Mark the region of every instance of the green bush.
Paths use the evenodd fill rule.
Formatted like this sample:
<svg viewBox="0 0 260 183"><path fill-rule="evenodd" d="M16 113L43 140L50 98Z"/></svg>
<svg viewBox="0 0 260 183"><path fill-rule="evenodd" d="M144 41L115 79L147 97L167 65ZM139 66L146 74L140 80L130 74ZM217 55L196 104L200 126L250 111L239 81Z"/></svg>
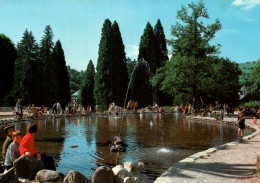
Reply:
<svg viewBox="0 0 260 183"><path fill-rule="evenodd" d="M245 106L250 107L259 107L260 105L260 101L251 101L246 103L245 102Z"/></svg>

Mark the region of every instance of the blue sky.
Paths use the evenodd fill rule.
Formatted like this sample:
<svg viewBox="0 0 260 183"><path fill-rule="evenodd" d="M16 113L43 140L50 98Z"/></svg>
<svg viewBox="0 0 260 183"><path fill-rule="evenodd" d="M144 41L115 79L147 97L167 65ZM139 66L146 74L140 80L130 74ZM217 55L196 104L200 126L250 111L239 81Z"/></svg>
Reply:
<svg viewBox="0 0 260 183"><path fill-rule="evenodd" d="M85 70L90 59L93 60L95 67L98 56L98 47L101 36L101 29L105 19L109 18L112 23L115 19L119 25L125 47L126 55L132 59L137 58L139 41L145 27L148 21L154 26L158 18L161 20L167 40L173 38L170 34L171 26L175 24L177 20L176 15L182 4L186 6L190 2L198 3L198 0L99 0L0 0L0 33L4 33L7 36L16 44L20 41L26 28L34 33L33 34L39 44L46 25L50 25L54 34L54 42L60 40L64 50L67 64L78 70ZM221 43L220 56L229 58L233 61L238 62L254 61L260 59L260 0L204 0L210 18L206 23L213 23L218 17L222 25L222 29L217 33L215 38L212 43Z"/></svg>

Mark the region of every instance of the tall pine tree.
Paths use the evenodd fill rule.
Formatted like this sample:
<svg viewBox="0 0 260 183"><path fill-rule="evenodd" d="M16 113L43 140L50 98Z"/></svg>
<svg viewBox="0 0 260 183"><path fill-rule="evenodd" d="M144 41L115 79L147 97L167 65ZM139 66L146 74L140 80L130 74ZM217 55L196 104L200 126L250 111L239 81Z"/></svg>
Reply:
<svg viewBox="0 0 260 183"><path fill-rule="evenodd" d="M139 51L138 60L145 60L149 65L152 74L155 74L157 67L159 66L157 56L156 47L157 49L156 41L156 37L155 37L153 29L149 22L148 22L141 37L140 43L139 46Z"/></svg>
<svg viewBox="0 0 260 183"><path fill-rule="evenodd" d="M52 40L53 38L53 33L51 28L49 24L45 29L44 31L44 35L40 43L40 55L42 68L41 73L39 73L42 77L40 81L42 84L42 89L38 96L43 100L42 103L43 103L47 106L50 106L55 102L54 91L52 86L53 82L53 73L55 72L52 67L52 58L53 46L54 44Z"/></svg>
<svg viewBox="0 0 260 183"><path fill-rule="evenodd" d="M154 97L153 92L154 94L154 89L152 86L151 81L152 77L155 73L158 66L157 62L156 45L156 40L153 29L149 22L148 22L141 37L140 41L139 46L138 65L134 74L133 83L132 93L131 96L136 100L139 102L140 106L145 106L151 104L153 104Z"/></svg>
<svg viewBox="0 0 260 183"><path fill-rule="evenodd" d="M89 105L93 107L95 105L94 94L94 83L95 69L92 60L89 61L89 62L86 70L83 77L80 92L81 97L81 101L82 105L86 108Z"/></svg>
<svg viewBox="0 0 260 183"><path fill-rule="evenodd" d="M17 53L14 45L10 39L6 36L4 34L0 34L0 105L3 105L5 97L10 91L12 87L14 71L14 66L15 60L17 57ZM11 105L14 103L10 103L13 101L5 101L8 103L5 103Z"/></svg>
<svg viewBox="0 0 260 183"><path fill-rule="evenodd" d="M23 35L22 39L17 45L18 58L17 59L15 63L15 67L14 82L12 93L13 97L18 96L20 96L23 100L23 104L27 105L28 104L33 104L40 105L39 101L38 92L40 91L39 84L38 80L40 76L39 73L39 48L37 43L31 31L30 32L26 29Z"/></svg>
<svg viewBox="0 0 260 183"><path fill-rule="evenodd" d="M164 32L160 19L158 19L156 24L154 28L154 32L156 43L156 49L157 63L158 63L157 67L161 67L165 65L165 61L168 60L167 49L166 45L166 41Z"/></svg>
<svg viewBox="0 0 260 183"><path fill-rule="evenodd" d="M108 106L111 101L111 94L112 96L111 89L111 81L110 83L111 76L110 65L112 61L112 55L113 51L112 46L112 40L113 34L110 20L106 19L103 25L100 43L99 46L98 58L97 63L97 71L95 75L94 96L96 103L99 107L102 110L106 110Z"/></svg>
<svg viewBox="0 0 260 183"><path fill-rule="evenodd" d="M164 32L160 19L158 19L156 24L154 28L154 32L156 44L156 58L157 68L155 69L165 66L166 61L169 59L167 53L166 41ZM162 105L171 105L172 103L172 97L159 89L159 87L158 85L154 87L155 97L156 102L161 106Z"/></svg>
<svg viewBox="0 0 260 183"><path fill-rule="evenodd" d="M53 69L53 79L52 83L53 83L52 89L53 87L53 92L54 100L57 101L55 100L59 101L62 107L66 107L65 106L70 100L70 95L69 78L63 49L62 48L61 42L58 40L55 45L53 51L52 59Z"/></svg>
<svg viewBox="0 0 260 183"><path fill-rule="evenodd" d="M112 62L110 65L110 69L111 73L110 77L111 85L111 94L112 92L111 100L115 102L118 105L123 106L124 104L125 97L128 84L128 76L126 62L125 52L125 48L122 39L118 24L115 20L112 26L113 35L112 40Z"/></svg>

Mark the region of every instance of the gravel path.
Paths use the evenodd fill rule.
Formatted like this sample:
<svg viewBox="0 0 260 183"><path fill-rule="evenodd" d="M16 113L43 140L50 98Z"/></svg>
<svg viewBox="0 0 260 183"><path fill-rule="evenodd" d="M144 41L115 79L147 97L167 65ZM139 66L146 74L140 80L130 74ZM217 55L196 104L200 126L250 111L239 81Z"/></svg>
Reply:
<svg viewBox="0 0 260 183"><path fill-rule="evenodd" d="M241 183L258 182L260 183L260 179L259 175L252 176L256 169L256 162L258 152L260 155L260 136L258 132L256 136L248 140L243 140L242 142L238 142L228 143L228 145L224 145L222 149L214 150L217 152L206 154L208 153L203 152L201 153L205 155L193 161L189 161L190 157L176 164L158 178L156 179L155 183L168 183L172 182L181 183L188 183L192 182L197 183L207 182L212 183ZM238 118L227 118L223 120L230 121L236 121ZM252 124L253 119L247 119L246 122L248 124ZM260 128L260 121L258 118L258 125L255 124L256 128Z"/></svg>

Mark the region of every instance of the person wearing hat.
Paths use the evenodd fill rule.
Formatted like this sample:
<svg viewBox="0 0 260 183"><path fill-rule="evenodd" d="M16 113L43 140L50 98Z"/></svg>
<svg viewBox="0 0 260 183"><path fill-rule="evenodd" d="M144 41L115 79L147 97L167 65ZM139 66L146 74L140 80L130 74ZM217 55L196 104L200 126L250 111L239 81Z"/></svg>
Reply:
<svg viewBox="0 0 260 183"><path fill-rule="evenodd" d="M4 142L2 150L2 157L3 161L5 161L6 155L6 154L8 147L12 142L12 135L15 129L14 126L10 125L9 125L5 127L4 130L4 131L7 136Z"/></svg>

